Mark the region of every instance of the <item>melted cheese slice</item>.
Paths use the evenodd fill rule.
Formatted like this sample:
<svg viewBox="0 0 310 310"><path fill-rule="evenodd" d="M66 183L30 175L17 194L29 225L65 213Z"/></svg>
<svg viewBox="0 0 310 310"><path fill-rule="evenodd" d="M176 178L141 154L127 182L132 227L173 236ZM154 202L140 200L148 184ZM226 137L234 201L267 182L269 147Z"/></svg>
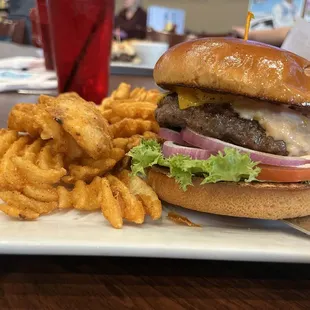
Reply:
<svg viewBox="0 0 310 310"><path fill-rule="evenodd" d="M302 156L310 154L310 119L284 105L277 105L266 102L259 102L252 100L253 102L249 104L242 101L232 103L234 110L238 113L241 118L252 120L256 120L265 130L267 135L272 137L276 140L281 140L285 142L288 153L289 151L289 156Z"/></svg>
<svg viewBox="0 0 310 310"><path fill-rule="evenodd" d="M204 91L192 88L175 87L175 91L178 95L179 108L182 109L186 109L190 107L200 106L201 105L207 103L228 103L234 100L235 96L227 94L202 92Z"/></svg>

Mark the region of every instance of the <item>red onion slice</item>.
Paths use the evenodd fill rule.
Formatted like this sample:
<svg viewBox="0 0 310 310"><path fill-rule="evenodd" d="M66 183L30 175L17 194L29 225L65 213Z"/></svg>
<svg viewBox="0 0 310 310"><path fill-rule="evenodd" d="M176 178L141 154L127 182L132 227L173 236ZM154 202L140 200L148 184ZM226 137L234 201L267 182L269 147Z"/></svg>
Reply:
<svg viewBox="0 0 310 310"><path fill-rule="evenodd" d="M182 138L180 132L175 131L167 128L160 128L159 132L159 136L164 139L168 141L172 141L180 145L186 144L185 143Z"/></svg>
<svg viewBox="0 0 310 310"><path fill-rule="evenodd" d="M163 151L164 157L168 158L174 155L178 155L178 154L190 156L192 159L196 159L203 160L207 159L210 157L211 153L210 151L197 148L196 148L181 146L175 144L171 141L166 141L163 145Z"/></svg>
<svg viewBox="0 0 310 310"><path fill-rule="evenodd" d="M265 153L245 148L213 138L207 137L197 133L187 128L181 131L181 136L184 141L192 145L209 151L212 153L219 151L223 151L225 147L234 148L241 152L248 153L253 161L259 162L263 164L279 166L289 166L293 167L302 165L310 163L310 160L305 158L300 157L296 157L282 156Z"/></svg>

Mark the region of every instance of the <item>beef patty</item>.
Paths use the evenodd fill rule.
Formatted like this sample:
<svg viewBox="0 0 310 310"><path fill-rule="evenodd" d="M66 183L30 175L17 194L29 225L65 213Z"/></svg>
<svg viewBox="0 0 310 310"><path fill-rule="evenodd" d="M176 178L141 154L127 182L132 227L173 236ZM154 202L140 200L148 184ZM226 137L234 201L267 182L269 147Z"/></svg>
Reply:
<svg viewBox="0 0 310 310"><path fill-rule="evenodd" d="M191 107L183 110L179 109L177 94L169 94L162 99L156 111L156 119L160 126L173 129L179 129L187 127L200 134L214 138L250 149L263 152L280 155L288 155L285 142L283 141L274 140L272 136L267 136L265 131L257 121L244 119L240 118L238 114L234 111L229 103L225 104L206 104L196 107Z"/></svg>

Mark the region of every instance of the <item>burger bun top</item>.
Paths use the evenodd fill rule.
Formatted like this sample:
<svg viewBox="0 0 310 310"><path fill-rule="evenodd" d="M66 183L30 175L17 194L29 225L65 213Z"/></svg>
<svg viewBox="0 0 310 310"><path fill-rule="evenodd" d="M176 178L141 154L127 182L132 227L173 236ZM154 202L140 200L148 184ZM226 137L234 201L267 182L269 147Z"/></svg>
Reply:
<svg viewBox="0 0 310 310"><path fill-rule="evenodd" d="M286 104L305 106L310 105L310 61L284 50L261 43L232 38L203 38L179 44L169 49L158 61L154 69L154 78L156 83L164 89L173 89L174 85L201 89L210 91L227 93L246 96L257 99L278 102Z"/></svg>

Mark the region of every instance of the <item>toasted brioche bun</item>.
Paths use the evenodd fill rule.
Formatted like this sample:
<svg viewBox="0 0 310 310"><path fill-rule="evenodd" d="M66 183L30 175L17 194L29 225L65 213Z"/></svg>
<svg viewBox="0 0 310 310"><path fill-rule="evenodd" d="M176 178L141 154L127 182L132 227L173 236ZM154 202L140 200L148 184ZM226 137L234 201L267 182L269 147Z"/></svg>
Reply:
<svg viewBox="0 0 310 310"><path fill-rule="evenodd" d="M191 87L246 96L262 100L273 101L293 105L310 105L310 65L309 61L290 52L264 44L232 38L205 38L182 43L171 48L159 59L154 69L154 78L156 83L164 89L171 89L174 85Z"/></svg>
<svg viewBox="0 0 310 310"><path fill-rule="evenodd" d="M171 204L198 211L228 216L275 220L280 219L301 217L310 215L310 185L295 183L281 184L277 183L246 183L242 182L238 183L228 182L224 182L212 184L200 185L202 179L196 177L193 182L193 186L189 186L186 192L182 190L173 178L169 178L165 169L153 168L148 171L148 182L161 199Z"/></svg>

